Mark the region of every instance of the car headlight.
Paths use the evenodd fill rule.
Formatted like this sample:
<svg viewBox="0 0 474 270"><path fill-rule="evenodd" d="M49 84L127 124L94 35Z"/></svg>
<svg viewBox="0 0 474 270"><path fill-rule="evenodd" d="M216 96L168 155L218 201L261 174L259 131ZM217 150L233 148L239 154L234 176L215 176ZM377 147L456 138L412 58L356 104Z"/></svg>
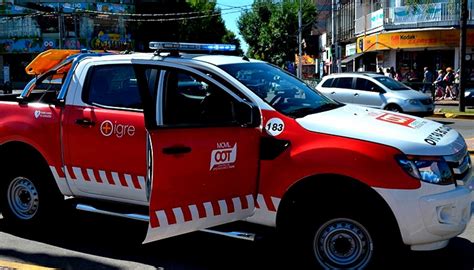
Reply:
<svg viewBox="0 0 474 270"><path fill-rule="evenodd" d="M470 92L466 92L464 93L465 97L468 97L470 94Z"/></svg>
<svg viewBox="0 0 474 270"><path fill-rule="evenodd" d="M420 101L416 99L411 99L407 100L409 104L414 105L419 105L420 103Z"/></svg>
<svg viewBox="0 0 474 270"><path fill-rule="evenodd" d="M434 184L443 185L449 185L455 183L453 175L449 166L445 160L441 157L434 157L412 156L397 156L396 158L398 163L402 168L406 172L411 176L422 181Z"/></svg>

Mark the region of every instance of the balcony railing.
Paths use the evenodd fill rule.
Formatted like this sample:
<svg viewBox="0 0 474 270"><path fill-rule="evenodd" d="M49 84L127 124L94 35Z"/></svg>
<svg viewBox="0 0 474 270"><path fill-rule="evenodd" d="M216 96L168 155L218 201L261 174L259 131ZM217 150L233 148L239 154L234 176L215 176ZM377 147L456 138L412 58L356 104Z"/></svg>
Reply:
<svg viewBox="0 0 474 270"><path fill-rule="evenodd" d="M361 17L355 20L355 34L368 33L366 32L374 31L381 27L393 29L395 28L416 27L422 26L437 27L457 25L460 19L460 7L459 0L455 2L425 4L420 4L412 6L406 6L390 7L376 11ZM474 1L469 1L468 11L469 10L468 24L474 24Z"/></svg>
<svg viewBox="0 0 474 270"><path fill-rule="evenodd" d="M404 6L394 7L388 8L386 15L387 15L385 24L400 25L439 22L444 23L448 22L459 21L460 17L460 7L459 3L433 3L431 4L420 4L412 6Z"/></svg>

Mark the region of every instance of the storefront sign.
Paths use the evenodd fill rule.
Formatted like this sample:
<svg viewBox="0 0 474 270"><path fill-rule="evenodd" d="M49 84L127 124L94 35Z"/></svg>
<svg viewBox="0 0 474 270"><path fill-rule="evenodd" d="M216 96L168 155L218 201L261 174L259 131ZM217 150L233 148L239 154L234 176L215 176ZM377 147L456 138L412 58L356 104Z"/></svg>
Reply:
<svg viewBox="0 0 474 270"><path fill-rule="evenodd" d="M380 9L376 11L371 13L370 16L370 24L369 29L372 29L383 25L383 17L384 19L383 9Z"/></svg>
<svg viewBox="0 0 474 270"><path fill-rule="evenodd" d="M38 53L50 49L59 49L59 40L55 39L26 38L24 39L6 39L0 40L0 53ZM65 39L61 47L63 49L78 49L85 48L85 40L79 39Z"/></svg>
<svg viewBox="0 0 474 270"><path fill-rule="evenodd" d="M372 51L397 49L414 48L425 48L448 47L459 47L459 38L460 34L458 29L454 29L452 30L424 31L410 32L386 33L381 33L358 38L357 43L357 53ZM468 30L467 46L474 46L474 30Z"/></svg>
<svg viewBox="0 0 474 270"><path fill-rule="evenodd" d="M434 4L421 4L410 6L403 6L394 8L394 24L401 24L412 23L437 21L441 20L441 3L436 3Z"/></svg>
<svg viewBox="0 0 474 270"><path fill-rule="evenodd" d="M347 44L345 48L346 57L347 56L348 56L352 55L356 53L356 43L350 43L352 44Z"/></svg>
<svg viewBox="0 0 474 270"><path fill-rule="evenodd" d="M111 33L105 33L100 31L97 36L91 40L90 44L90 48L96 50L108 49L109 50L123 50L133 48L132 40L130 35L123 36L119 34Z"/></svg>

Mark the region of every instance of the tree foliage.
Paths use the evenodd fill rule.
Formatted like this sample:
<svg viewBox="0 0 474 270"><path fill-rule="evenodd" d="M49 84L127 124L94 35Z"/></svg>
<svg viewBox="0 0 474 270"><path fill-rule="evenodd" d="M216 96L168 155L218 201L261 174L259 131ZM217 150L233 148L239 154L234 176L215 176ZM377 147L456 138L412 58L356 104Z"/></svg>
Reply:
<svg viewBox="0 0 474 270"><path fill-rule="evenodd" d="M169 41L209 43L231 43L236 45L238 49L237 54L241 53L240 46L240 42L233 33L226 28L222 18L220 9L216 7L216 2L208 0L189 0L187 1L163 1L165 4L143 2L137 6L137 13L148 14L152 13L156 14L185 13L190 13L186 15L167 16L159 18L183 18L183 20L159 22L153 21L139 22L136 26L136 37L138 45L138 50L147 50L149 41ZM190 18L196 16L201 16L204 18ZM210 16L217 13L217 16Z"/></svg>
<svg viewBox="0 0 474 270"><path fill-rule="evenodd" d="M298 46L297 40L298 32L298 17L299 1L295 0L283 0L279 1L265 0L255 0L251 9L243 13L238 21L238 27L241 35L249 46L248 55L253 58L264 60L275 64L281 66L287 61L294 61ZM307 0L303 0L302 11L303 38L310 35L311 28L316 16L316 9L313 1Z"/></svg>

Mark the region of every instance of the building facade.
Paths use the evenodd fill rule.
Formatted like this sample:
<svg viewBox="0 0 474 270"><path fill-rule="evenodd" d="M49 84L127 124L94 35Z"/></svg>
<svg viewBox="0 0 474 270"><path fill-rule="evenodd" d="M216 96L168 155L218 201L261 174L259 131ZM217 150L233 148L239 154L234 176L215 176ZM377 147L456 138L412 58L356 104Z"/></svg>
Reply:
<svg viewBox="0 0 474 270"><path fill-rule="evenodd" d="M127 0L100 2L83 0L77 1L44 1L40 0L32 1L19 0L0 3L0 71L0 83L12 82L19 87L31 78L25 74L24 68L37 54L50 48L63 49L121 50L133 47L134 39L130 25L123 16L117 14L135 13L135 6L133 0Z"/></svg>
<svg viewBox="0 0 474 270"><path fill-rule="evenodd" d="M376 71L379 67L386 68L392 67L404 75L411 70L418 74L421 81L423 68L427 67L434 71L451 67L455 69L459 68L460 40L459 22L460 18L460 1L452 0L434 0L426 1L426 4L409 4L404 0L352 0L354 7L354 20L353 35L351 39L346 39L342 29L338 28L338 41L345 46L342 50L341 65L346 66L346 70L355 70ZM474 9L473 0L468 0L468 7L469 11L468 26L467 53L466 58L468 67L474 66L474 17ZM344 25L344 20L340 18L344 4L339 4L339 24ZM468 71L474 81L474 69Z"/></svg>

